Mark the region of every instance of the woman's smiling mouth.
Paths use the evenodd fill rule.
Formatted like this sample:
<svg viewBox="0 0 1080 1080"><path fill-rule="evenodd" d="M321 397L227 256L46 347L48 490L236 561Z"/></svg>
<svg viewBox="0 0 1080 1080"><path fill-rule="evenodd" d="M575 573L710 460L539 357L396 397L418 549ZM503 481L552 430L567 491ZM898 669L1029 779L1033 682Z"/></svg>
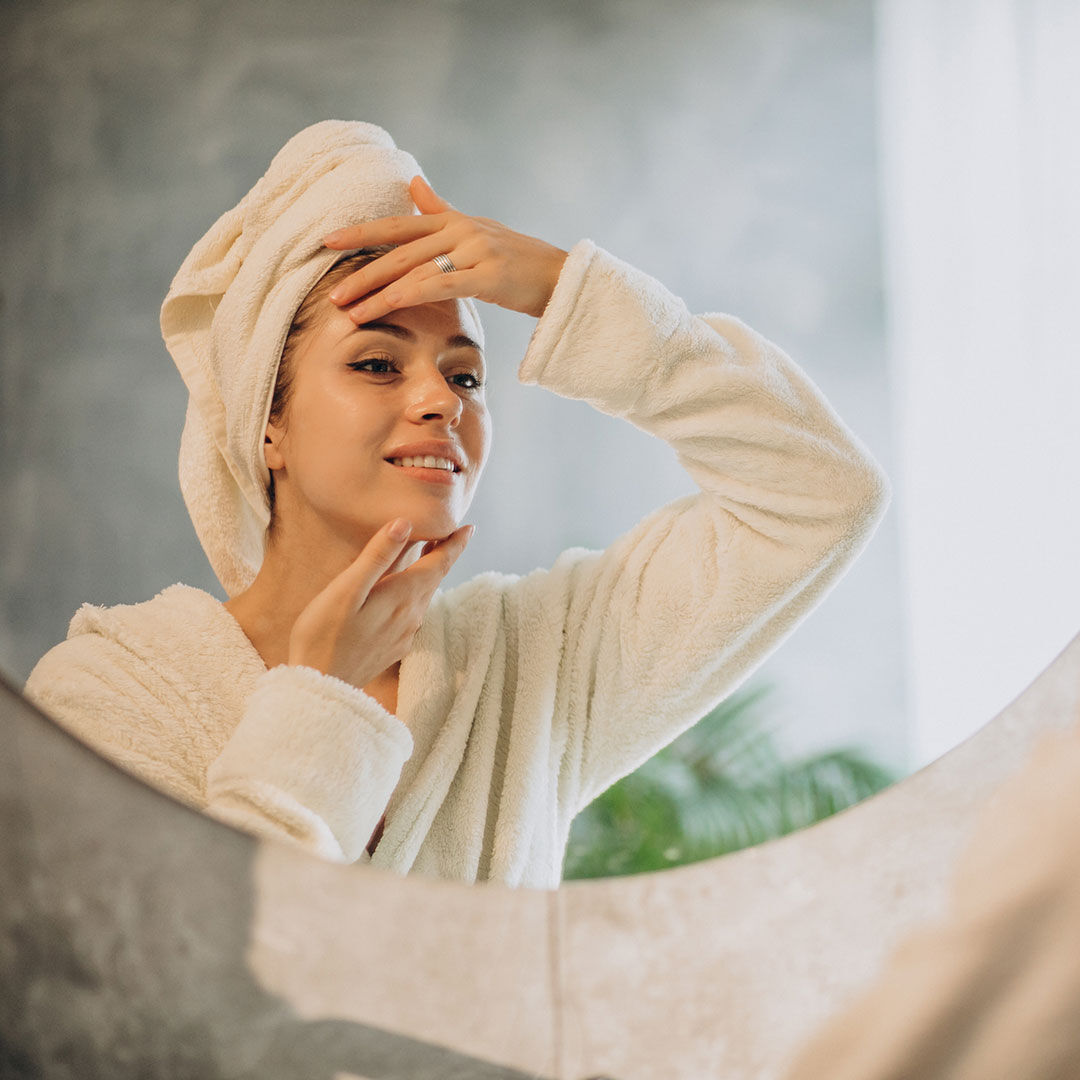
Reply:
<svg viewBox="0 0 1080 1080"><path fill-rule="evenodd" d="M446 458L430 455L411 456L387 459L390 464L404 468L439 469L454 473L462 471L453 461Z"/></svg>
<svg viewBox="0 0 1080 1080"><path fill-rule="evenodd" d="M385 459L386 463L398 470L402 475L425 483L449 486L456 486L458 480L463 474L460 465L449 458L433 455L409 455Z"/></svg>
<svg viewBox="0 0 1080 1080"><path fill-rule="evenodd" d="M384 461L414 479L450 485L454 484L459 477L464 478L466 460L460 447L455 441L447 439L425 439L392 446Z"/></svg>

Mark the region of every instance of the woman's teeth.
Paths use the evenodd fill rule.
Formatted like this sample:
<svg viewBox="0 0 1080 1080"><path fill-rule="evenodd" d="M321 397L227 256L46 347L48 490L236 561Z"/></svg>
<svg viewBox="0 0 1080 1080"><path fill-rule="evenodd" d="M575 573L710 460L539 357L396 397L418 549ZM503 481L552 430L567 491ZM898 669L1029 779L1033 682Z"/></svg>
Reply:
<svg viewBox="0 0 1080 1080"><path fill-rule="evenodd" d="M435 468L453 472L457 470L453 462L447 459L428 455L428 456L407 457L390 459L390 463L396 466L407 468Z"/></svg>

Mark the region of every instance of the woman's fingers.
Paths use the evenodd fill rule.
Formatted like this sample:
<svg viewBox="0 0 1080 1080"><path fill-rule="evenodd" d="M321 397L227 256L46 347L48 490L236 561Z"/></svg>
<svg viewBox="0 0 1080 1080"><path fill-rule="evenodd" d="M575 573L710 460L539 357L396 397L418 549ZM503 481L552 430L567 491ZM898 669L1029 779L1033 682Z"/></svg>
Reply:
<svg viewBox="0 0 1080 1080"><path fill-rule="evenodd" d="M436 255L449 253L461 238L449 227L468 221L465 215L457 214L451 204L436 193L422 176L417 175L410 183L410 193L420 213L416 215L388 217L337 231L323 238L327 247L345 249L394 245L394 250L382 256L345 278L328 296L332 303L344 306L402 279L411 272L420 271L419 279L441 271L432 262ZM384 303L375 314L352 315L357 323L368 321L408 303ZM450 292L439 299L465 295L458 292Z"/></svg>
<svg viewBox="0 0 1080 1080"><path fill-rule="evenodd" d="M323 242L334 249L363 248L392 245L395 249L345 278L330 294L331 302L344 306L366 298L348 313L360 325L397 309L446 299L470 297L538 317L544 312L559 277L568 252L537 239L517 232L496 221L459 213L420 177L415 177L409 187L420 213L416 215L383 218L329 234ZM438 255L446 255L457 270L446 273L431 261Z"/></svg>
<svg viewBox="0 0 1080 1080"><path fill-rule="evenodd" d="M410 182L409 190L415 204L422 214L444 213L455 209L450 203L438 195L424 177L418 175Z"/></svg>
<svg viewBox="0 0 1080 1080"><path fill-rule="evenodd" d="M474 531L474 526L466 525L459 528L445 538L425 544L422 556L406 568L384 578L380 587L384 589L407 590L413 595L423 600L424 606L463 551Z"/></svg>
<svg viewBox="0 0 1080 1080"><path fill-rule="evenodd" d="M463 550L475 528L470 525L461 527L444 539L425 543L422 556L405 569L385 574L371 590L357 614L359 619L371 605L390 604L391 619L385 628L386 644L405 642L400 653L395 651L392 659L396 661L404 654L421 623L433 595Z"/></svg>
<svg viewBox="0 0 1080 1080"><path fill-rule="evenodd" d="M445 577L464 550L475 529L474 525L466 525L460 527L444 539L426 544L422 556L400 573L404 576L410 576L420 582L430 584L432 592Z"/></svg>
<svg viewBox="0 0 1080 1080"><path fill-rule="evenodd" d="M306 606L294 623L289 642L289 664L310 667L344 679L360 689L407 653L436 589L460 554L473 530L471 525L460 528L443 540L425 542L422 557L405 569L396 569L402 552L411 542L411 523L398 518L378 530L355 560Z"/></svg>
<svg viewBox="0 0 1080 1080"><path fill-rule="evenodd" d="M385 245L400 245L430 234L445 225L439 214L420 214L385 217L334 231L323 236L323 242L326 247L343 250L378 247Z"/></svg>
<svg viewBox="0 0 1080 1080"><path fill-rule="evenodd" d="M387 286L400 281L413 271L422 270L428 275L442 272L432 261L436 255L444 254L452 242L441 229L437 234L424 237L386 253L351 274L335 287L328 297L333 303L344 306Z"/></svg>
<svg viewBox="0 0 1080 1080"><path fill-rule="evenodd" d="M336 578L333 584L352 597L353 606L361 606L377 584L394 582L419 587L421 592L430 582L432 592L449 571L463 550L475 528L470 525L460 527L444 539L425 543L422 554L411 566L398 570L397 565L410 541L412 526L406 519L398 518L383 526L371 539L351 565Z"/></svg>
<svg viewBox="0 0 1080 1080"><path fill-rule="evenodd" d="M350 566L335 578L330 587L349 597L354 606L362 605L373 588L395 564L408 544L412 529L411 523L402 517L389 522L376 532Z"/></svg>
<svg viewBox="0 0 1080 1080"><path fill-rule="evenodd" d="M357 559L339 578L345 587L355 592L357 606L362 605L378 584L381 592L407 590L423 600L425 608L428 600L460 555L474 531L474 525L462 526L445 538L425 543L420 558L403 569L396 569L409 537L402 541L389 540L389 531L395 523L393 522L376 533Z"/></svg>
<svg viewBox="0 0 1080 1080"><path fill-rule="evenodd" d="M347 250L355 248L376 247L386 244L399 245L429 234L435 229L441 228L446 222L435 220L437 215L445 214L455 210L451 203L439 196L423 177L418 175L409 183L410 194L420 213L416 215L400 215L387 217L336 230L323 237L324 245L332 249Z"/></svg>
<svg viewBox="0 0 1080 1080"><path fill-rule="evenodd" d="M474 271L459 271L448 275L433 265L430 270L425 267L418 268L399 280L367 297L360 303L349 309L349 317L358 325L374 321L396 310L424 304L478 295L479 275Z"/></svg>

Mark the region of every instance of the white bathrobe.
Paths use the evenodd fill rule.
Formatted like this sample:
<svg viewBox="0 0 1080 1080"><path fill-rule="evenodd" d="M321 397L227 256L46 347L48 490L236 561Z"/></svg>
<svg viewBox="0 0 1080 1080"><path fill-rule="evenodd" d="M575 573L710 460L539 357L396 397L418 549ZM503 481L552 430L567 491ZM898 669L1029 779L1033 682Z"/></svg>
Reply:
<svg viewBox="0 0 1080 1080"><path fill-rule="evenodd" d="M660 509L602 552L567 550L551 567L519 578L490 572L434 597L414 647L401 664L396 717L359 689L310 669L283 666L268 670L224 605L207 593L177 584L145 604L107 608L84 606L72 620L68 638L39 661L26 693L86 742L148 782L215 817L260 835L288 840L329 858L466 881L489 880L535 887L556 887L571 820L598 793L652 755L732 691L821 598L866 542L887 502L883 474L808 379L782 352L733 317L695 317L657 282L583 240L573 250L521 364L520 378L626 419L671 444L701 492ZM385 811L385 832L370 858L364 848Z"/></svg>

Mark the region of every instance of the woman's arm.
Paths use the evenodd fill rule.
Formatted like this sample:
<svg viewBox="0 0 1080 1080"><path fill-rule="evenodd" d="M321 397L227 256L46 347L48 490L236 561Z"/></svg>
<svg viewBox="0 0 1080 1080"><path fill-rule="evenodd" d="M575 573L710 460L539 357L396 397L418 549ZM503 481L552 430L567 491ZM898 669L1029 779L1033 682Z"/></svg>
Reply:
<svg viewBox="0 0 1080 1080"><path fill-rule="evenodd" d="M287 840L328 859L349 862L359 859L381 820L413 745L408 728L370 697L349 684L311 668L280 665L260 677L239 725L206 773L207 814L259 836Z"/></svg>
<svg viewBox="0 0 1080 1080"><path fill-rule="evenodd" d="M815 605L863 547L886 505L886 483L880 470L803 372L777 348L738 320L727 316L696 317L658 282L585 241L573 249L519 371L522 380L589 403L668 442L700 489L700 494L660 509L601 553L567 553L550 573L521 583L534 606L565 611L560 668L560 712L568 717L567 763L579 807L652 754L734 689Z"/></svg>
<svg viewBox="0 0 1080 1080"><path fill-rule="evenodd" d="M350 862L360 857L386 806L412 748L412 738L403 724L355 687L307 668L280 666L252 678L230 666L228 657L206 645L207 656L183 656L176 640L151 632L148 654L145 631L160 629L148 624L149 605L104 611L95 621L103 625L74 634L43 657L27 681L26 695L79 739L135 776L217 819L253 834L294 844L327 858Z"/></svg>

